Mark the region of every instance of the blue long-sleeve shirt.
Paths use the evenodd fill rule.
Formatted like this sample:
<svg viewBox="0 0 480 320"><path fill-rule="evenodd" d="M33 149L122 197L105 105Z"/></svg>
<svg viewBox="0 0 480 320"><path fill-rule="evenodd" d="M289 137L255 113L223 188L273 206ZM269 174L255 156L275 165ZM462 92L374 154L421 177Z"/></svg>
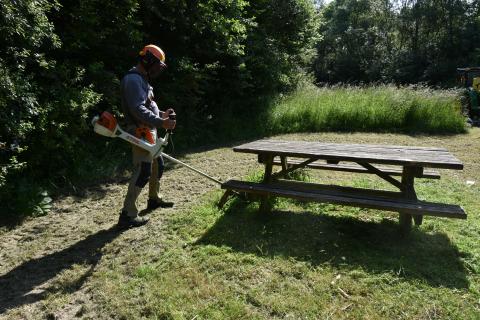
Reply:
<svg viewBox="0 0 480 320"><path fill-rule="evenodd" d="M154 100L153 89L142 75L136 72L136 68L132 68L128 74L124 76L121 82L121 87L122 107L124 111L126 119L129 125L141 126L142 125L146 126L152 129L162 126L163 121L160 115L160 111Z"/></svg>

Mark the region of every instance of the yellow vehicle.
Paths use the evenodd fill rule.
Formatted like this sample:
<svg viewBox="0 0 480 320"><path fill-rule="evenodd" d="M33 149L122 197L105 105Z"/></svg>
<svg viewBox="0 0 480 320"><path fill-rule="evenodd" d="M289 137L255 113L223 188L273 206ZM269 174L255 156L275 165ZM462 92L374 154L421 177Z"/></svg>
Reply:
<svg viewBox="0 0 480 320"><path fill-rule="evenodd" d="M470 122L475 125L480 125L480 67L470 67L468 68L457 68L458 79L462 86L466 88L466 114L469 118Z"/></svg>

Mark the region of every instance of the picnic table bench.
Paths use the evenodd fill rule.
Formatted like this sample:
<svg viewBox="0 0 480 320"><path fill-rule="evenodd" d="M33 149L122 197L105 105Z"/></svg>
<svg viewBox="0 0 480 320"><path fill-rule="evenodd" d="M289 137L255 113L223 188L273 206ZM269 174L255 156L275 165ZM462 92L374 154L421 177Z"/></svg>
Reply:
<svg viewBox="0 0 480 320"><path fill-rule="evenodd" d="M261 200L260 211L269 211L267 197L276 196L311 201L329 203L398 212L400 225L405 230L409 230L414 220L416 225L421 225L424 215L466 219L466 213L460 205L429 202L417 199L414 182L416 178L440 179L439 173L431 169L447 169L462 170L464 164L444 148L357 144L347 144L293 141L267 140L259 140L232 148L236 152L257 154L259 162L265 165L265 172L263 181L259 183L235 180L229 180L221 185L226 191L218 204L221 208L234 192L258 195ZM398 191L379 190L285 180L287 174L301 168L305 168L374 174L393 185ZM273 166L281 166L281 170L274 173ZM401 176L400 180L392 176Z"/></svg>

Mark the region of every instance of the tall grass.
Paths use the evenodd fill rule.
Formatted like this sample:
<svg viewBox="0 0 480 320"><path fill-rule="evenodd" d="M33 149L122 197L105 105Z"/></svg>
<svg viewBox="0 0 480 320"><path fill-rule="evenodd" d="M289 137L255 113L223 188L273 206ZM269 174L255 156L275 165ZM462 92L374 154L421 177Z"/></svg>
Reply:
<svg viewBox="0 0 480 320"><path fill-rule="evenodd" d="M441 134L462 133L466 131L464 118L461 112L461 106L458 92L454 90L437 90L426 87L399 87L392 85L386 85L359 87L351 86L329 86L320 88L307 85L291 95L281 99L272 105L266 114L267 130L269 134L276 134L298 132L338 131L433 133Z"/></svg>

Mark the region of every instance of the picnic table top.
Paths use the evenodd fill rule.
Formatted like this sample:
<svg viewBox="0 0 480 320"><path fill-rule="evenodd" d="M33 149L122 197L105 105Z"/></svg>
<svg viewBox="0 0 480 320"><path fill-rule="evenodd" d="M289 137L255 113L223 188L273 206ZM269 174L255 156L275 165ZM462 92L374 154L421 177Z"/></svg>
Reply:
<svg viewBox="0 0 480 320"><path fill-rule="evenodd" d="M304 158L313 158L329 160L375 163L409 166L441 168L463 170L463 163L444 148L384 145L354 144L325 143L321 142L292 141L270 140L264 139L244 144L233 148L234 152L241 152L259 154L267 154L277 156L286 156Z"/></svg>

